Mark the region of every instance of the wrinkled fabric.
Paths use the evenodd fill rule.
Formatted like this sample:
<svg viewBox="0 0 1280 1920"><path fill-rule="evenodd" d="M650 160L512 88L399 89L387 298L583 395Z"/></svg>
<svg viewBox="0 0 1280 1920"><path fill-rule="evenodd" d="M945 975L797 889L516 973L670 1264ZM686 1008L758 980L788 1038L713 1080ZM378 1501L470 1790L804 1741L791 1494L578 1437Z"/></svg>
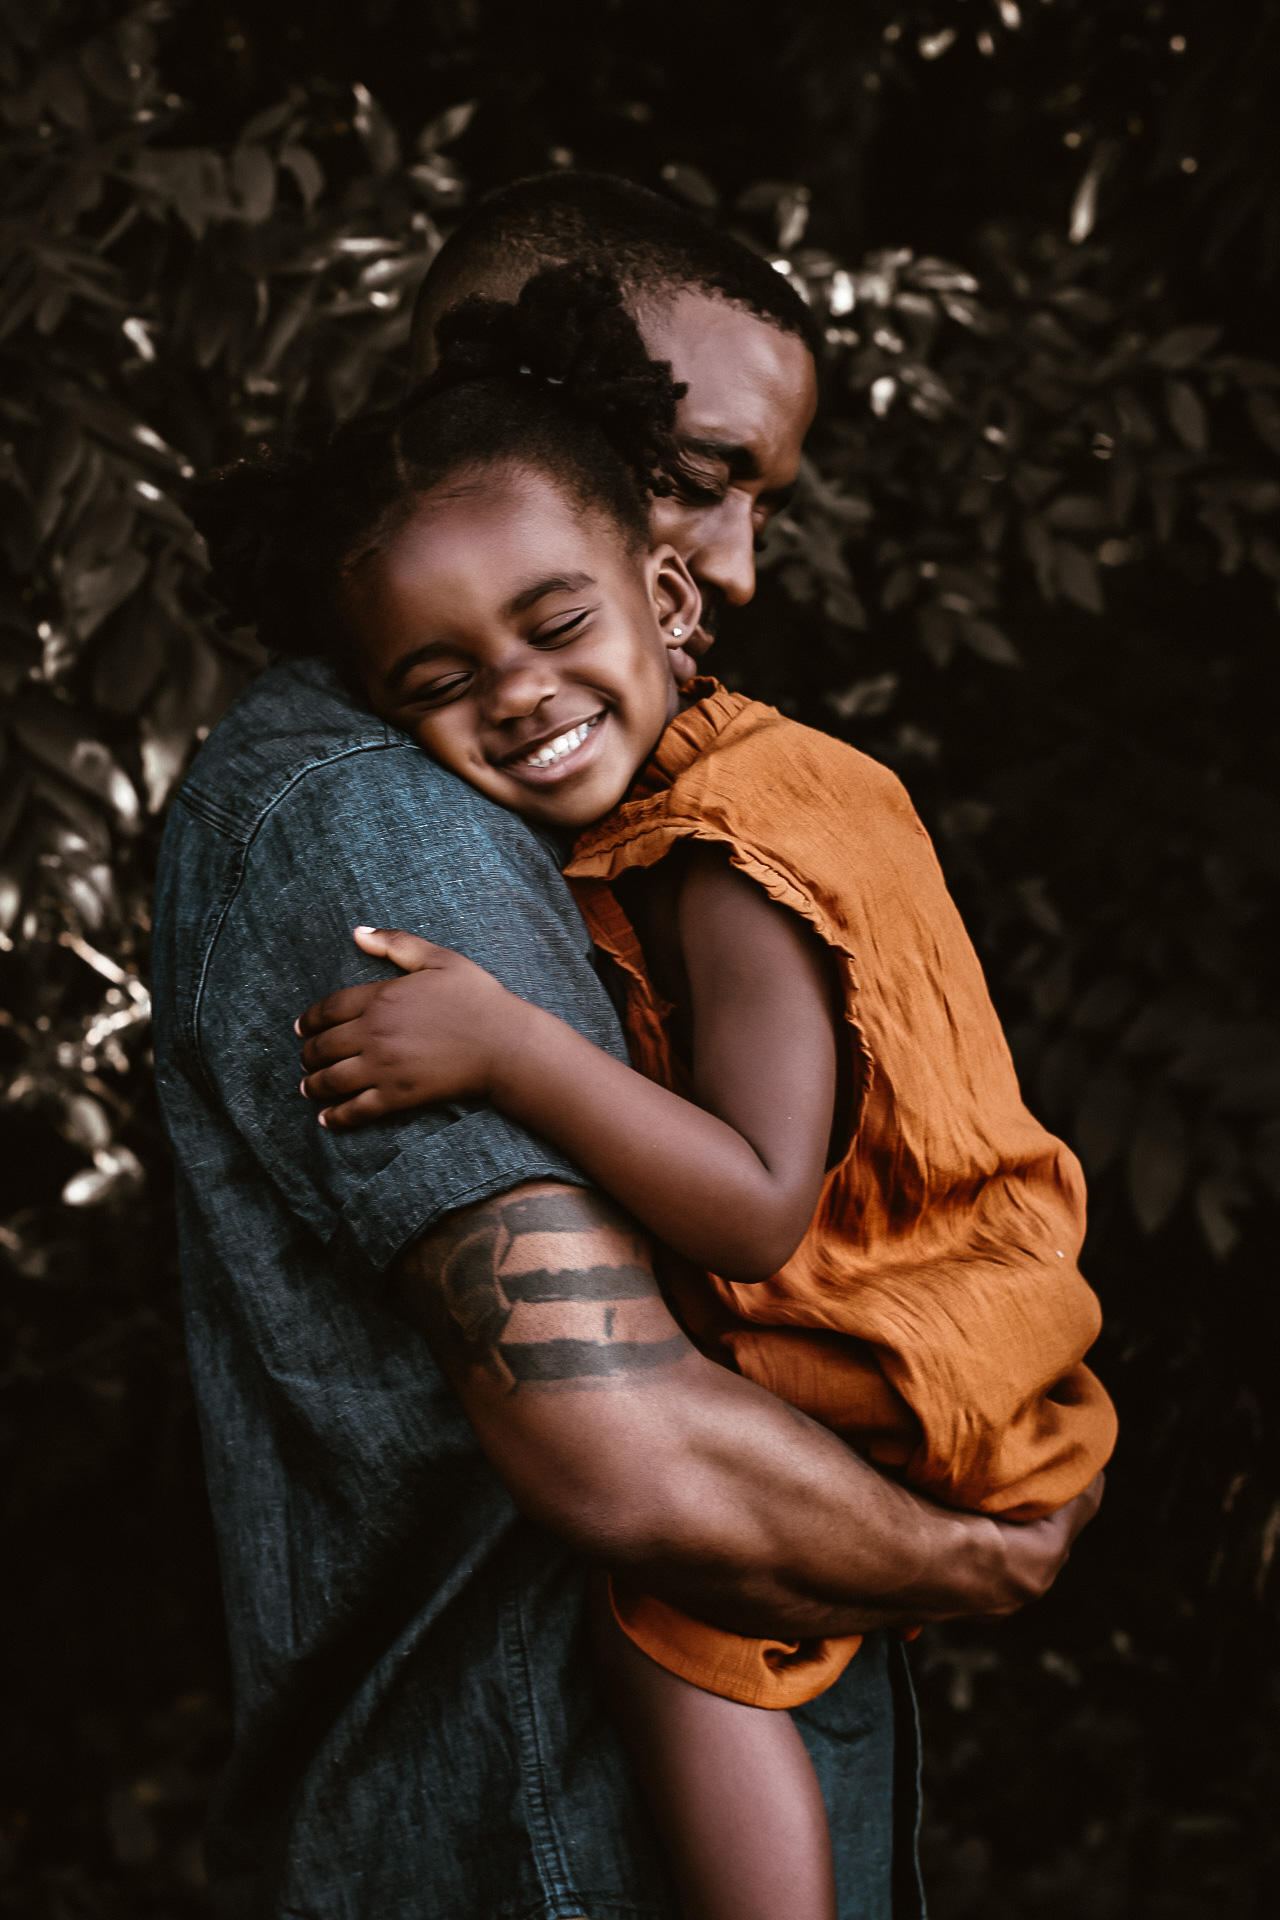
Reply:
<svg viewBox="0 0 1280 1920"><path fill-rule="evenodd" d="M899 780L873 759L710 682L696 682L701 697L670 724L628 801L581 836L567 870L596 942L624 974L632 1062L649 1077L686 1094L689 1080L671 1038L670 1012L650 983L637 939L610 884L629 869L654 865L684 839L724 845L737 868L810 924L834 955L841 984L853 1102L844 1148L826 1176L812 1225L786 1267L757 1285L679 1270L672 1284L688 1326L704 1348L830 1427L921 1491L953 1506L1025 1521L1052 1512L1086 1487L1111 1454L1117 1429L1110 1399L1082 1360L1100 1331L1099 1305L1076 1265L1085 1231L1085 1184L1076 1158L1028 1113L981 970L928 839ZM700 1665L687 1630L673 1636L666 1613L614 1598L624 1627L649 1653L696 1683L758 1705L789 1706L821 1689L852 1655L847 1642L785 1658L776 1643L742 1642L710 1630Z"/></svg>
<svg viewBox="0 0 1280 1920"><path fill-rule="evenodd" d="M353 947L355 923L395 924L460 950L621 1058L618 1020L592 965L589 939L548 844L354 705L327 667L312 662L273 666L235 706L201 751L167 823L160 869L154 944L157 1078L176 1168L184 1311L227 1609L235 1694L234 1748L211 1812L205 1851L214 1911L227 1920L559 1920L677 1920L667 1874L621 1749L597 1702L584 1630L584 1569L558 1542L520 1517L418 1333L389 1309L381 1276L397 1252L452 1210L533 1179L584 1180L553 1147L474 1103L397 1115L349 1135L328 1135L300 1094L295 1015L326 991L391 972ZM917 1920L915 1725L899 1648L884 1640L863 1675L851 1674L801 1726L830 1807L845 1920Z"/></svg>

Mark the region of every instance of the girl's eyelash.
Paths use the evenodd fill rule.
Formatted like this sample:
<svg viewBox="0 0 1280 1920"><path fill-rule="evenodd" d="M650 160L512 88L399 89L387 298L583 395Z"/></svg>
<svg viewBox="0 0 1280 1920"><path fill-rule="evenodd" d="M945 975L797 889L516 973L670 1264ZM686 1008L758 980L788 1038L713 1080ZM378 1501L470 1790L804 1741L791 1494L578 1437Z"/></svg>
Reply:
<svg viewBox="0 0 1280 1920"><path fill-rule="evenodd" d="M533 644L542 646L551 645L569 639L589 616L591 609L583 609L576 613L562 625L534 637Z"/></svg>
<svg viewBox="0 0 1280 1920"><path fill-rule="evenodd" d="M419 690L414 697L420 704L442 705L463 691L469 683L469 676L461 675L454 680L430 685Z"/></svg>

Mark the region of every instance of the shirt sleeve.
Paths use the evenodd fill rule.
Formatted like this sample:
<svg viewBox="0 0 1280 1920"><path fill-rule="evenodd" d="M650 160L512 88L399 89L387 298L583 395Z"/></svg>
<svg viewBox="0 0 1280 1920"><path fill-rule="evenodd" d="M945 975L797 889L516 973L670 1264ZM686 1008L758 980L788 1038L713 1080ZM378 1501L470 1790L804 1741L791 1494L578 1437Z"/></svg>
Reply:
<svg viewBox="0 0 1280 1920"><path fill-rule="evenodd" d="M360 923L400 927L466 954L521 996L556 1014L618 1059L627 1057L617 1017L593 966L588 932L550 851L519 818L497 807L407 744L341 756L307 770L268 811L251 837L210 947L195 1007L195 1031L203 1065L230 1117L291 1208L326 1242L341 1230L377 1269L450 1211L536 1178L591 1184L557 1149L479 1102L438 1106L390 1116L351 1133L330 1135L317 1124L315 1106L300 1096L300 1045L292 1023L309 1004L330 990L397 973L355 947L351 930Z"/></svg>

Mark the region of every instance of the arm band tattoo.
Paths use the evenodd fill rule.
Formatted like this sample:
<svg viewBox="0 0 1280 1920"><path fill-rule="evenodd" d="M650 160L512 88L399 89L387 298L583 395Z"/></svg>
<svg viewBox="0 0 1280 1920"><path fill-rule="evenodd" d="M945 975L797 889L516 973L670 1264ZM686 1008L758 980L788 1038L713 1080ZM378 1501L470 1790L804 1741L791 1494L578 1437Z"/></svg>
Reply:
<svg viewBox="0 0 1280 1920"><path fill-rule="evenodd" d="M632 1226L597 1194L563 1189L498 1199L449 1218L422 1246L419 1261L403 1273L401 1287L424 1329L446 1371L456 1378L480 1369L509 1392L526 1385L596 1380L658 1368L678 1360L690 1349L684 1335L675 1332Z"/></svg>

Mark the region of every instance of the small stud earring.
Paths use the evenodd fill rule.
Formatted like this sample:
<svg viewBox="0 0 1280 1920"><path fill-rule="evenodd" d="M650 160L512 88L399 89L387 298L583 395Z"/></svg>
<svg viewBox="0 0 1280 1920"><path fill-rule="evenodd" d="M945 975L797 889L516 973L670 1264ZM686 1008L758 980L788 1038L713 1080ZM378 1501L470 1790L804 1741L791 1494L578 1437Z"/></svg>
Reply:
<svg viewBox="0 0 1280 1920"><path fill-rule="evenodd" d="M683 628L679 626L674 626L671 631L672 633L672 637L677 639L683 636Z"/></svg>

